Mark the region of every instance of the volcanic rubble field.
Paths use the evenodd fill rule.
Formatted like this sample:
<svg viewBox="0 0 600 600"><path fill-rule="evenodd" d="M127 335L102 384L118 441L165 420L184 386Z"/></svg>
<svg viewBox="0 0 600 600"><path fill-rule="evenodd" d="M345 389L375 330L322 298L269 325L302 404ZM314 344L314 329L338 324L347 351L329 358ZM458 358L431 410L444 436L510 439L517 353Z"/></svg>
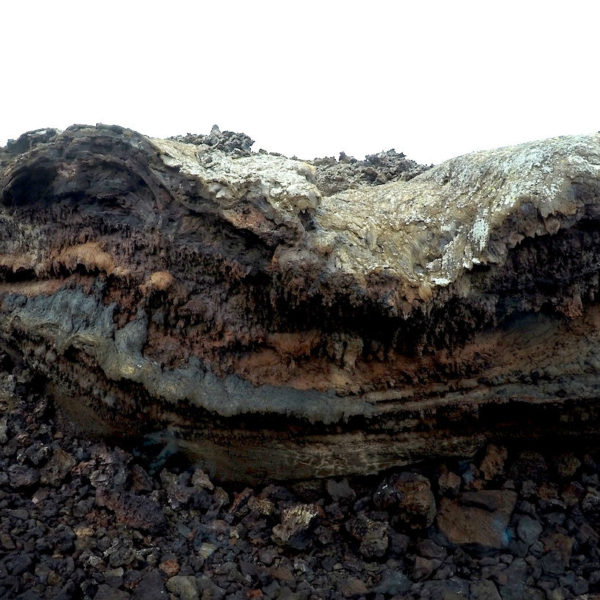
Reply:
<svg viewBox="0 0 600 600"><path fill-rule="evenodd" d="M600 551L598 529L600 522L599 454L557 447L547 451L489 445L476 459L416 465L369 478L331 479L251 487L230 485L225 489L165 446L125 448L103 441L73 438L63 433L49 400L37 389L34 375L5 355L2 359L0 422L0 597L32 600L37 598L115 600L135 599L256 598L304 599L315 598L549 599L600 598Z"/></svg>

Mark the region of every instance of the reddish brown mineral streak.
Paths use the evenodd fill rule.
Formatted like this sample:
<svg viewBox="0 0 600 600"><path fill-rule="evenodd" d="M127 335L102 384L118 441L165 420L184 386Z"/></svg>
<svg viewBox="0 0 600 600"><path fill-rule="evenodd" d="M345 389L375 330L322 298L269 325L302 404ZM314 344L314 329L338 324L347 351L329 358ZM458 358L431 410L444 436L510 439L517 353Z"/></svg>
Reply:
<svg viewBox="0 0 600 600"><path fill-rule="evenodd" d="M562 138L455 159L406 181L339 191L325 182L323 168L269 155L232 156L215 149L147 138L119 127L73 127L66 131L32 134L0 151L0 342L46 378L49 391L72 421L93 433L135 436L154 432L175 441L220 479L281 479L372 472L429 457L472 453L489 440L592 436L597 434L600 309L596 302L599 285L600 136Z"/></svg>

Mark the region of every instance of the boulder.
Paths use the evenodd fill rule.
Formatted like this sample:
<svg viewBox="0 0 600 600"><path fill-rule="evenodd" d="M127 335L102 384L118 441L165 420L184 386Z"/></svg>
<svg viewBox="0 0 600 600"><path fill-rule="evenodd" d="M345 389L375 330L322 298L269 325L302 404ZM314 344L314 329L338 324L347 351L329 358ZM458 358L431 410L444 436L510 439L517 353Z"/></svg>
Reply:
<svg viewBox="0 0 600 600"><path fill-rule="evenodd" d="M409 530L424 529L432 524L436 514L436 504L429 480L421 474L409 472L403 472L391 476L379 485L373 496L373 502L377 508L388 510L397 518L393 519Z"/></svg>
<svg viewBox="0 0 600 600"><path fill-rule="evenodd" d="M356 517L346 522L346 529L350 535L360 542L359 549L360 554L368 560L383 557L388 549L389 543L388 531L389 527L387 523L380 521L375 521L369 518L365 514L361 513Z"/></svg>
<svg viewBox="0 0 600 600"><path fill-rule="evenodd" d="M484 490L473 492L465 492L456 500L452 500L445 497L440 500L440 505L437 516L437 523L440 530L451 543L461 545L472 544L487 549L499 549L507 546L509 541L508 532L508 525L517 500L516 492L508 490Z"/></svg>

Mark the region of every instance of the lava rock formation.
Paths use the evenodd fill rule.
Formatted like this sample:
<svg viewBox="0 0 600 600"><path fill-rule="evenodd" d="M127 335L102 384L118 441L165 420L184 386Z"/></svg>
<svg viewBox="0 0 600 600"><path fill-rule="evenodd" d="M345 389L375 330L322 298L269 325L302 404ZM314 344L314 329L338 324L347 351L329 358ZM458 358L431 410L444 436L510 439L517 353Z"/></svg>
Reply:
<svg viewBox="0 0 600 600"><path fill-rule="evenodd" d="M599 428L600 308L596 300L600 284L600 135L557 138L462 156L428 169L389 152L364 161L300 161L264 152L252 153L248 136L219 133L159 141L116 126L73 126L65 131L47 130L26 134L0 151L0 337L2 350L40 375L63 414L87 433L132 437L148 435L181 448L218 480L255 481L373 473L428 457L472 455L487 443L521 439L593 436Z"/></svg>

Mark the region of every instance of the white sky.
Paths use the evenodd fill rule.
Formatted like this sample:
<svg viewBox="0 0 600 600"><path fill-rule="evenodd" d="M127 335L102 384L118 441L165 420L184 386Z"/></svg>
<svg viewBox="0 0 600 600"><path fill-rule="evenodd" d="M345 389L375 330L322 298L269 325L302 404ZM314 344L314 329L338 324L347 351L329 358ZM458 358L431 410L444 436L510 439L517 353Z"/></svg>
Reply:
<svg viewBox="0 0 600 600"><path fill-rule="evenodd" d="M116 123L156 136L208 132L214 122L224 129L243 131L256 140L255 147L308 158L345 152L358 157L392 147L423 163L437 162L464 152L562 134L591 133L600 130L600 2L596 0L503 0L291 1L77 0L0 0L0 145L24 131L49 126L64 128L73 123Z"/></svg>

